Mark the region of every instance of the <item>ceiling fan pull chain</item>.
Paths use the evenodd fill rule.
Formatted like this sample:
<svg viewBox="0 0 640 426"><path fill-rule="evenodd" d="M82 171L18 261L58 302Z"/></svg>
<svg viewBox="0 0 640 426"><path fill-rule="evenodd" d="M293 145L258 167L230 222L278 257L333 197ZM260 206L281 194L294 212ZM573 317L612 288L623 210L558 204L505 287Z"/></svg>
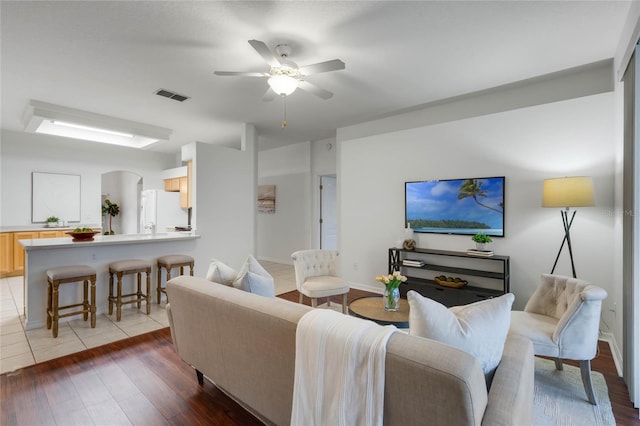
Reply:
<svg viewBox="0 0 640 426"><path fill-rule="evenodd" d="M282 97L283 113L283 117L282 128L286 128L287 124L286 117L286 95L283 94Z"/></svg>

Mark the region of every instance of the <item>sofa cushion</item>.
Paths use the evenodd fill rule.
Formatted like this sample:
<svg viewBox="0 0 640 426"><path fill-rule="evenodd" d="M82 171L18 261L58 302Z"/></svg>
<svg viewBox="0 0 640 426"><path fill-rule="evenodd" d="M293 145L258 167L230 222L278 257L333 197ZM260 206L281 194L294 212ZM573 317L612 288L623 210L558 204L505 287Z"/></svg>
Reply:
<svg viewBox="0 0 640 426"><path fill-rule="evenodd" d="M428 338L444 343L462 350L472 355L480 362L488 383L500 361L504 345L510 324L510 312L514 297L512 293L466 305L448 308L441 304L414 291L409 291L407 295L410 307L410 314L409 318L410 334Z"/></svg>
<svg viewBox="0 0 640 426"><path fill-rule="evenodd" d="M252 293L268 297L275 297L275 285L273 277L267 272L253 256L249 255L232 284L236 288Z"/></svg>
<svg viewBox="0 0 640 426"><path fill-rule="evenodd" d="M210 263L208 271L206 275L207 280L226 285L231 285L237 276L238 274L234 269L222 262L216 259L212 259Z"/></svg>

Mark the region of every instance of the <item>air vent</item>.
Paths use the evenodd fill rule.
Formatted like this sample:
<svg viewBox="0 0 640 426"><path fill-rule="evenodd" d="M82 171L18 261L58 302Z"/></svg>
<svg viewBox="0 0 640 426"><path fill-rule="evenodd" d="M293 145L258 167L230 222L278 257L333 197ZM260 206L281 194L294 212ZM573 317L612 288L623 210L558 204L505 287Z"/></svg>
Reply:
<svg viewBox="0 0 640 426"><path fill-rule="evenodd" d="M183 102L189 98L188 96L182 95L164 89L160 89L155 92L156 96L157 95L175 100L181 102Z"/></svg>

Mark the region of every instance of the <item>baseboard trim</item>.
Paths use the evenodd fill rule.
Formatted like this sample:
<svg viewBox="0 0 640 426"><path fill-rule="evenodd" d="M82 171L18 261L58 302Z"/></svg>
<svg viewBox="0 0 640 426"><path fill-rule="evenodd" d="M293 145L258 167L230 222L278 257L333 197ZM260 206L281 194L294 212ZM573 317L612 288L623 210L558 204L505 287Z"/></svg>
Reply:
<svg viewBox="0 0 640 426"><path fill-rule="evenodd" d="M621 377L623 376L622 367L623 363L622 359L622 355L619 347L618 346L613 333L607 332L600 332L599 340L606 342L609 344L616 369L618 376Z"/></svg>
<svg viewBox="0 0 640 426"><path fill-rule="evenodd" d="M374 286L366 284L359 283L353 282L349 282L350 288L366 291L373 292L373 293L382 294L384 293L383 289L378 286Z"/></svg>
<svg viewBox="0 0 640 426"><path fill-rule="evenodd" d="M293 265L293 261L290 258L286 260L273 258L267 257L258 257L258 261L264 261L276 263L289 265Z"/></svg>

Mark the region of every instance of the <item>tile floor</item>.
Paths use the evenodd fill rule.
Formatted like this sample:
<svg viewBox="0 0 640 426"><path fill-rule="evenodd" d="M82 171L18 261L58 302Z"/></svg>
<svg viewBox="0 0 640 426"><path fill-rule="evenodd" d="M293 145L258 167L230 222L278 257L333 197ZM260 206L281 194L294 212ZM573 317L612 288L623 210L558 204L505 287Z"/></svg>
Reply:
<svg viewBox="0 0 640 426"><path fill-rule="evenodd" d="M123 308L121 322L115 322L115 314L111 316L104 314L97 316L95 329L90 328L90 321L84 322L81 317L60 324L58 338L53 338L50 330L43 328L34 329L25 331L23 326L24 318L21 314L23 303L23 277L0 278L0 374L41 362L151 331L169 326L164 301L160 306L152 302L150 315L146 316L144 306L139 312L133 304ZM274 278L276 286L276 295L296 289L295 278L292 265L261 261L261 263Z"/></svg>

